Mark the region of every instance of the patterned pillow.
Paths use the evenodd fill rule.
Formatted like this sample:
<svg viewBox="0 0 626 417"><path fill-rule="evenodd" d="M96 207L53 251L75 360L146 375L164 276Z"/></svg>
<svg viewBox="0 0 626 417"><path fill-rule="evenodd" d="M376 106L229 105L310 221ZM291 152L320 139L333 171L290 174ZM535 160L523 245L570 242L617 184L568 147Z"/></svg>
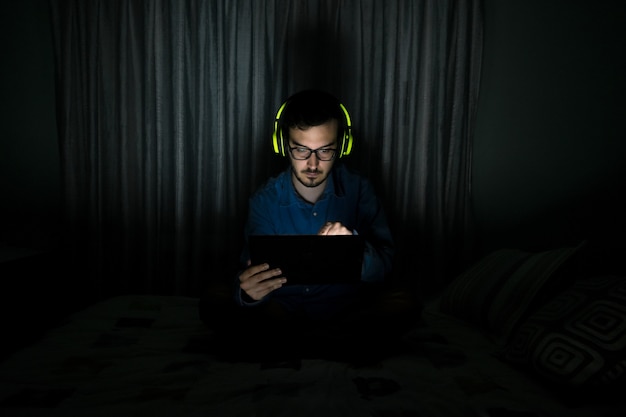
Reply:
<svg viewBox="0 0 626 417"><path fill-rule="evenodd" d="M501 249L489 254L455 279L446 289L442 295L440 302L441 311L464 320L479 327L504 343L516 326L532 309L541 299L540 295L556 285L558 280L557 270L584 245L574 247L560 248L537 253L532 253L514 249Z"/></svg>
<svg viewBox="0 0 626 417"><path fill-rule="evenodd" d="M620 386L626 387L626 277L610 275L579 280L534 313L516 331L511 341L498 356L505 361L519 365L541 375L546 381L554 382L571 387L602 388Z"/></svg>

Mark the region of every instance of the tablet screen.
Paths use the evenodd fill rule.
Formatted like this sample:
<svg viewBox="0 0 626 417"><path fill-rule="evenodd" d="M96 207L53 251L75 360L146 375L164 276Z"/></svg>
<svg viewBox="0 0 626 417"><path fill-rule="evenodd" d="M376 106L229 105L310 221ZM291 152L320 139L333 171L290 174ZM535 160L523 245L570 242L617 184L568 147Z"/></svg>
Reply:
<svg viewBox="0 0 626 417"><path fill-rule="evenodd" d="M356 283L360 282L364 247L364 241L359 235L251 235L248 242L252 264L268 263L271 268L280 268L287 279L287 284L333 284Z"/></svg>

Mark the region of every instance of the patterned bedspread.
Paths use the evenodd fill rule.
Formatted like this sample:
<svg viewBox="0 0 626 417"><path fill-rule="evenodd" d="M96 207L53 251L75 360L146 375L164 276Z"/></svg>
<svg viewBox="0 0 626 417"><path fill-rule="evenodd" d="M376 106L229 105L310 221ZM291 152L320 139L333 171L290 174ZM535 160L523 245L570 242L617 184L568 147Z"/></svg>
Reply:
<svg viewBox="0 0 626 417"><path fill-rule="evenodd" d="M194 298L153 296L120 296L96 304L68 318L64 324L48 332L42 340L18 352L0 365L0 416L57 416L61 417L112 416L286 416L379 416L383 417L554 416L612 416L611 411L598 408L569 408L562 405L540 386L489 354L490 340L428 307L425 316L428 325L409 336L416 350L364 366L341 362L308 359L282 362L253 363L220 361L206 349L211 336L199 320Z"/></svg>

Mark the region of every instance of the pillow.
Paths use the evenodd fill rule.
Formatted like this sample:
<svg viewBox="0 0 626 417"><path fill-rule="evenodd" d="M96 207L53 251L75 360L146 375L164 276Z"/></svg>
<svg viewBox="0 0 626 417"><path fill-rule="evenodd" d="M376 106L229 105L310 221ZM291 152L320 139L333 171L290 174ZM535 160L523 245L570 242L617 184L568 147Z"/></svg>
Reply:
<svg viewBox="0 0 626 417"><path fill-rule="evenodd" d="M566 247L535 253L512 249L502 249L492 252L460 275L444 290L440 300L440 310L475 325L504 343L521 319L525 317L540 300L541 290L546 291L556 285L556 272L583 244L573 247Z"/></svg>
<svg viewBox="0 0 626 417"><path fill-rule="evenodd" d="M579 280L536 311L520 326L513 336L511 341L498 355L502 360L522 367L540 375L545 380L562 386L588 388L626 387L626 277L610 275Z"/></svg>

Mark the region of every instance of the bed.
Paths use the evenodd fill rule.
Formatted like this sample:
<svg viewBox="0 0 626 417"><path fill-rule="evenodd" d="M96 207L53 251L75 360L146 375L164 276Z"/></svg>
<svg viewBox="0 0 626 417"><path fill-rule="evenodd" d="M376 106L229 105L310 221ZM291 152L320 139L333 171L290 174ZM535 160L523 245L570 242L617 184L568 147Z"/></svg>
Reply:
<svg viewBox="0 0 626 417"><path fill-rule="evenodd" d="M47 331L41 339L16 351L0 365L0 416L82 416L285 416L478 417L545 416L614 417L626 415L626 404L616 396L585 395L605 376L601 391L622 390L624 377L617 372L624 363L624 316L614 315L604 347L603 365L588 365L596 372L559 374L559 383L535 362L523 359L532 344L539 344L542 322L545 335L559 332L546 324L546 312L567 300L576 299L578 280L552 296L549 302L537 303L533 310L520 312L511 307L511 294L522 300L540 293L537 285L530 285L518 275L533 273L545 284L556 276L555 270L576 250L568 249L537 254L523 254L518 251L495 251L456 279L444 293L425 302L423 324L405 336L412 349L369 364L311 359L259 362L225 361L211 353L212 333L199 321L196 298L175 296L125 295L108 298L68 316L61 324ZM616 276L594 278L596 297L587 296L586 305L604 303L623 313L623 305L619 301L626 293L626 278ZM523 281L532 290L511 289L504 291L501 281ZM467 312L488 299L492 312L472 315ZM532 327L535 336L523 350L524 339ZM507 308L509 320L493 320ZM570 313L579 313L584 308L569 308ZM613 375L610 385L605 375Z"/></svg>

